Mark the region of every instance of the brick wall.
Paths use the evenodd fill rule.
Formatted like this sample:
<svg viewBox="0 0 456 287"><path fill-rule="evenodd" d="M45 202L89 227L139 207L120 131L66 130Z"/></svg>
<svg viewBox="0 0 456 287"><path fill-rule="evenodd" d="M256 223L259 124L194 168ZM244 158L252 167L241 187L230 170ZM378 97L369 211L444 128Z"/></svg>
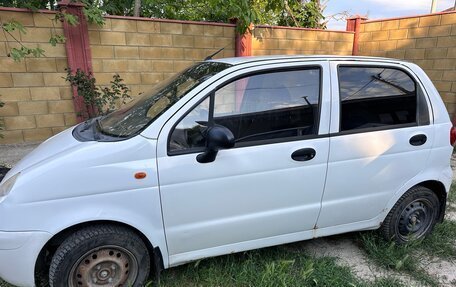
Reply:
<svg viewBox="0 0 456 287"><path fill-rule="evenodd" d="M53 48L48 42L51 33L63 34L61 23L54 23L50 20L55 15L48 13L31 13L0 11L0 17L2 22L14 19L24 24L27 29L27 34L21 35L14 33L14 37L19 38L27 47L40 47L46 51L46 57L38 58L29 58L17 63L10 59L7 54L11 47L18 47L18 45L10 35L0 33L0 98L6 105L0 109L0 116L3 120L6 130L2 132L4 136L0 143L16 143L26 141L41 141L75 123L75 116L70 88L62 78L65 74L64 70L67 65L65 46L60 44Z"/></svg>
<svg viewBox="0 0 456 287"><path fill-rule="evenodd" d="M253 45L252 52L255 56L263 55L286 54L308 54L312 55L317 54L322 55L326 54L337 55L351 55L352 51L354 33L350 32L342 31L316 30L309 29L277 27L259 26L254 29Z"/></svg>
<svg viewBox="0 0 456 287"><path fill-rule="evenodd" d="M114 74L119 73L132 90L133 95L147 91L158 82L182 70L195 62L203 60L207 56L224 47L226 48L214 58L229 57L234 56L235 32L234 25L219 24L221 25L197 23L182 23L178 21L154 21L149 19L139 20L128 20L111 17L106 19L105 25L101 28L95 25L89 26L89 33L93 62L93 70L98 83L102 85L108 84Z"/></svg>
<svg viewBox="0 0 456 287"><path fill-rule="evenodd" d="M454 117L456 113L456 12L433 15L429 15L406 18L375 21L367 21L361 25L359 43L359 54L363 55L389 57L393 58L404 59L415 63L422 67L430 77L440 93L445 103L450 114Z"/></svg>

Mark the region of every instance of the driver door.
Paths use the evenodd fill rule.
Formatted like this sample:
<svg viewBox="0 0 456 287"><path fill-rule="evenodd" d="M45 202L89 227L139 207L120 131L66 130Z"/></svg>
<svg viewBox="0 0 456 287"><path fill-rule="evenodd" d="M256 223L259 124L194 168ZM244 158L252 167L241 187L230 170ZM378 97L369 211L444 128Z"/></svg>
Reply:
<svg viewBox="0 0 456 287"><path fill-rule="evenodd" d="M285 68L264 67L262 72L258 67L236 72L216 82L210 86L205 94L200 94L169 120L159 135L157 154L163 217L171 265L204 257L262 247L310 238L320 210L327 166L330 138L318 136L328 133L329 127L329 118L329 68L327 63L319 62L306 65L296 65ZM195 157L205 150L205 129L211 125L222 125L230 129L236 139L235 148L219 151L214 162L200 164Z"/></svg>

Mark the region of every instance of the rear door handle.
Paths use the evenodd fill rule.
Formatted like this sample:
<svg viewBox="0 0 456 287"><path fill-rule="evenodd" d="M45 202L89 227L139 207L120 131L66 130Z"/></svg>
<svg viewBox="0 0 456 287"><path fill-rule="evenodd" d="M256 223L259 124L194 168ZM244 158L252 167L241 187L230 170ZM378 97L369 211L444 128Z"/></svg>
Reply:
<svg viewBox="0 0 456 287"><path fill-rule="evenodd" d="M410 138L409 143L414 146L419 146L425 144L427 140L427 136L423 134L419 134Z"/></svg>
<svg viewBox="0 0 456 287"><path fill-rule="evenodd" d="M310 160L314 158L316 154L316 151L312 148L305 148L294 151L293 154L292 152L291 158L296 161L306 161Z"/></svg>

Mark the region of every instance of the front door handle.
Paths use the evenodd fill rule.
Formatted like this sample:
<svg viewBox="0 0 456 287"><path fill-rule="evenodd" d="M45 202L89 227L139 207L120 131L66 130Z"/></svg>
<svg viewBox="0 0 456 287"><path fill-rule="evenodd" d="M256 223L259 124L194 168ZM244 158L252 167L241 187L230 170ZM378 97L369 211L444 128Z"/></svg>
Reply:
<svg viewBox="0 0 456 287"><path fill-rule="evenodd" d="M426 135L422 134L418 134L410 138L409 143L414 146L418 146L422 145L426 143L427 139Z"/></svg>
<svg viewBox="0 0 456 287"><path fill-rule="evenodd" d="M306 161L310 160L314 158L316 154L316 151L312 148L305 148L294 151L293 154L292 152L291 158L296 161Z"/></svg>

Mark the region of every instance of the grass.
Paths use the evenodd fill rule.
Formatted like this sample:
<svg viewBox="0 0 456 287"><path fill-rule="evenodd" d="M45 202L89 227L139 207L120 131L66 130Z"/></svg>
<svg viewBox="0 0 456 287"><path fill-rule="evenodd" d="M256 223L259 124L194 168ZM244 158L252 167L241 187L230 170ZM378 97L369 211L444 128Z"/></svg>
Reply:
<svg viewBox="0 0 456 287"><path fill-rule="evenodd" d="M384 240L375 230L371 232L360 233L359 238L360 247L364 250L368 257L378 265L386 269L406 273L412 278L416 280L431 286L438 286L438 281L434 278L426 273L420 266L420 260L417 252L423 244L422 242L414 242L410 244L398 246L393 242Z"/></svg>
<svg viewBox="0 0 456 287"><path fill-rule="evenodd" d="M426 251L430 255L436 256L445 259L452 260L456 260L456 222L447 220L442 223L437 225L431 234L417 246L420 249Z"/></svg>
<svg viewBox="0 0 456 287"><path fill-rule="evenodd" d="M308 256L302 250L290 248L290 245L286 245L213 258L200 261L164 271L161 278L160 287L187 286L226 286L230 287L241 286L260 286L265 287L288 286L337 286L344 287L363 286L383 287L404 286L398 279L380 278L373 282L365 282L355 277L350 268L337 265L334 258L327 257L315 258Z"/></svg>
<svg viewBox="0 0 456 287"><path fill-rule="evenodd" d="M330 257L315 258L308 255L294 244L280 246L212 258L199 261L163 271L159 287L177 287L184 286L189 287L218 286L222 287L251 286L271 287L300 286L316 286L361 287L405 287L399 279L387 278L379 278L372 282L366 282L356 277L348 267L337 265L335 259ZM0 287L10 286L0 280ZM155 286L150 281L146 286Z"/></svg>
<svg viewBox="0 0 456 287"><path fill-rule="evenodd" d="M447 260L456 260L456 222L445 220L444 222L436 225L433 231L427 238L407 245L399 246L392 242L385 241L376 231L360 233L358 241L360 246L365 252L375 263L384 268L406 273L415 279L432 286L438 286L436 279L427 274L420 266L420 257L424 254L428 256L435 256ZM452 186L448 198L448 206L447 211L455 212L456 208L454 206L456 203L456 181Z"/></svg>
<svg viewBox="0 0 456 287"><path fill-rule="evenodd" d="M406 273L415 279L431 286L438 286L436 279L426 273L420 265L420 260L423 255L434 256L449 260L456 260L456 222L447 220L442 223L437 225L432 233L426 239L418 241L405 245L398 246L393 242L386 241L376 232L371 232L361 233L359 237L360 246L373 261L380 266L388 269Z"/></svg>
<svg viewBox="0 0 456 287"><path fill-rule="evenodd" d="M11 285L5 282L1 279L0 280L0 287L13 287L13 285Z"/></svg>

